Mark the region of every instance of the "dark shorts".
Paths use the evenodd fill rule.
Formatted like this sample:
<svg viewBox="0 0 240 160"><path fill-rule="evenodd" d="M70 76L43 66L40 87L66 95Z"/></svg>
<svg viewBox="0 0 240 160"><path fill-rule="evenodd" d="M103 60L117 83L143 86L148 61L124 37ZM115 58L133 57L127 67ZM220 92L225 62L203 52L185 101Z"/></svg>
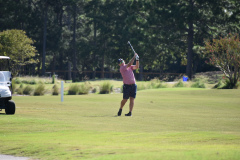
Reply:
<svg viewBox="0 0 240 160"><path fill-rule="evenodd" d="M137 86L136 84L129 85L125 84L123 86L123 99L129 99L129 97L131 97L136 98Z"/></svg>

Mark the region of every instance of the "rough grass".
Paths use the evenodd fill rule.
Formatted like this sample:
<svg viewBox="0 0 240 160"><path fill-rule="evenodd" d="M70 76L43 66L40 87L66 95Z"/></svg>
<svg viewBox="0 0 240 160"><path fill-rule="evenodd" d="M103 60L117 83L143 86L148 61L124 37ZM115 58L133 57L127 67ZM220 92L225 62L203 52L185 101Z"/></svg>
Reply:
<svg viewBox="0 0 240 160"><path fill-rule="evenodd" d="M100 92L98 93L103 94L107 94L111 93L113 89L113 84L112 86L111 82L107 81L106 82L102 82L104 83L100 86Z"/></svg>
<svg viewBox="0 0 240 160"><path fill-rule="evenodd" d="M188 87L189 89L192 85L195 87L201 87L212 88L216 85L218 81L217 80L215 84L212 79L210 80L205 76L200 75L196 75L195 79L192 80L194 81L190 81L182 83L182 78L174 81L175 82L168 82L160 81L156 79L154 79L150 81L137 81L137 91L149 89L166 88L180 87L184 83L184 87ZM110 88L114 91L112 92L121 90L123 84L122 80L88 80L90 81L82 82L70 83L70 81L65 81L64 86L64 94L68 94L68 90L70 89L73 84L79 85L79 87L77 88L84 90L79 94L86 94L89 92L96 93L96 94L100 93L101 88L103 83L111 83ZM55 79L55 84L53 84L52 83L52 78L30 77L17 77L13 79L13 87L15 91L15 93L22 94L23 90L24 89L19 89L20 85L23 85L22 81L27 83L23 86L30 85L34 88L39 84L44 84L45 88L45 93L43 94L52 95L52 89L54 85L55 85L59 88L61 88L61 79ZM214 77L215 79L220 77ZM31 82L36 82L36 85L35 83Z"/></svg>
<svg viewBox="0 0 240 160"><path fill-rule="evenodd" d="M26 156L35 159L92 159L113 160L124 159L128 160L151 159L149 160L162 159L166 160L174 159L195 160L206 159L212 160L227 159L236 160L240 159L240 98L240 90L215 90L192 88L163 88L140 91L138 92L132 117L115 117L117 112L122 98L122 94L95 95L97 94L64 96L64 102L60 102L60 96L14 96L13 99L16 103L17 109L15 115L5 115L3 111L0 114L0 124L1 128L0 133L1 140L0 147L0 153L21 156ZM123 114L128 112L128 102L123 110Z"/></svg>

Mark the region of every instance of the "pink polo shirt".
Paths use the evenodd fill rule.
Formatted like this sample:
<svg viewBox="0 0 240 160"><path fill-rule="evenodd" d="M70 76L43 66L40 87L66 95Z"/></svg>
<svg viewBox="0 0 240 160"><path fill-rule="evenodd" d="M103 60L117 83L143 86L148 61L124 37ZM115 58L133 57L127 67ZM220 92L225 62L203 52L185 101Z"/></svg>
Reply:
<svg viewBox="0 0 240 160"><path fill-rule="evenodd" d="M126 64L122 66L120 66L120 71L123 78L123 83L126 84L135 84L135 79L133 71L133 65L127 68L127 64Z"/></svg>

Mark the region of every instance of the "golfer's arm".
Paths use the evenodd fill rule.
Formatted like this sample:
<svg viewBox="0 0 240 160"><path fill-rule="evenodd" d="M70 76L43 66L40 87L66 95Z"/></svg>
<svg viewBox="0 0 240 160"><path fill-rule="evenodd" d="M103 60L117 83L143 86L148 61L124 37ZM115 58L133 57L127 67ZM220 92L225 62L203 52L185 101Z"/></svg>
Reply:
<svg viewBox="0 0 240 160"><path fill-rule="evenodd" d="M136 56L135 55L127 65L127 67L131 67L129 66L133 65L134 61Z"/></svg>
<svg viewBox="0 0 240 160"><path fill-rule="evenodd" d="M139 60L137 61L136 59L136 65L133 66L133 68L134 70L139 68Z"/></svg>
<svg viewBox="0 0 240 160"><path fill-rule="evenodd" d="M139 67L139 60L137 60L136 63L136 68L134 69L138 69Z"/></svg>

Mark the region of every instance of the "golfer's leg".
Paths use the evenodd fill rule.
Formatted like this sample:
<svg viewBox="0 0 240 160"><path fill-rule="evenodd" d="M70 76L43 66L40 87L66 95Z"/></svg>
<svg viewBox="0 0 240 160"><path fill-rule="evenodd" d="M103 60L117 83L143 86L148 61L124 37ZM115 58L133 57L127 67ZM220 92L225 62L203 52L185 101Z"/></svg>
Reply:
<svg viewBox="0 0 240 160"><path fill-rule="evenodd" d="M124 99L121 101L120 108L121 109L122 109L127 101L129 99Z"/></svg>
<svg viewBox="0 0 240 160"><path fill-rule="evenodd" d="M129 110L131 112L132 112L134 104L134 98L132 97L130 97Z"/></svg>

